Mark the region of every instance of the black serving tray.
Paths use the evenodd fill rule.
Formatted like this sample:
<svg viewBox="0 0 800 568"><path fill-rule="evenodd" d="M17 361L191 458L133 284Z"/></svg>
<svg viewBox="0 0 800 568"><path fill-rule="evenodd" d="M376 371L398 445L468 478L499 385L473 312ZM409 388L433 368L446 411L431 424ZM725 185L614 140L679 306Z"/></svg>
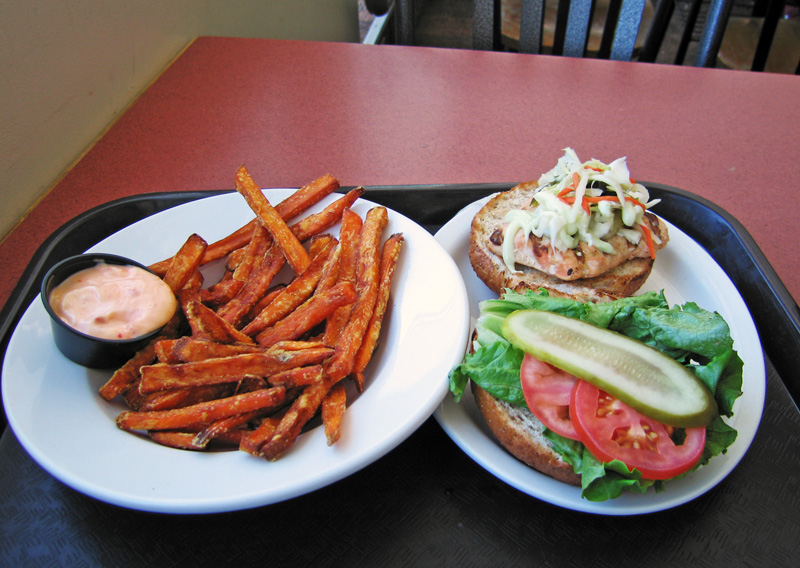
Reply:
<svg viewBox="0 0 800 568"><path fill-rule="evenodd" d="M796 402L800 401L800 316L800 309L752 237L735 218L711 202L684 190L656 183L645 182L653 199L662 198L655 211L681 229L703 246L728 274L742 295L756 324L764 349ZM180 204L228 191L154 193L139 195L110 202L87 211L64 225L46 240L37 251L0 314L0 353L4 354L11 333L22 314L38 293L41 280L48 269L62 258L82 252L113 233L145 217ZM389 186L370 186L365 196L413 219L433 233L465 206L481 197L510 188L513 184L490 184ZM344 192L352 188L340 188Z"/></svg>
<svg viewBox="0 0 800 568"><path fill-rule="evenodd" d="M757 325L767 360L767 402L760 427L750 451L725 481L701 497L678 508L642 517L601 517L565 510L524 495L482 469L454 445L432 418L392 452L344 480L302 497L253 510L213 515L169 516L127 510L86 497L55 480L27 455L9 429L0 437L0 565L216 566L236 561L322 566L428 566L596 565L607 566L718 566L793 566L800 537L800 377L800 319L797 306L751 237L734 218L710 202L676 188L645 182L654 198L663 198L655 211L697 240L724 269L739 289ZM81 214L51 235L35 254L0 315L0 354L4 355L7 343L22 313L37 296L42 275L58 260L83 251L116 231L154 213L224 191L145 194L110 202ZM433 233L469 203L514 184L476 184L472 185L368 186L365 197L406 215Z"/></svg>

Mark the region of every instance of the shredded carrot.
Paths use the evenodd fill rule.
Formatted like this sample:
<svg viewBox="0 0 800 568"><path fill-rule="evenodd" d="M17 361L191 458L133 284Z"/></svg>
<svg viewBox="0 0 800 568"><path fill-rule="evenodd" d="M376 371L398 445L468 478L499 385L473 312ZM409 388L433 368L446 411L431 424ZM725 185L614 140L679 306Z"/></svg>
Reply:
<svg viewBox="0 0 800 568"><path fill-rule="evenodd" d="M606 196L588 197L583 198L590 203L597 203L603 201L619 201L618 196L614 195L604 195ZM626 195L626 201L630 202L640 207L644 210L646 209L646 206L635 198Z"/></svg>
<svg viewBox="0 0 800 568"><path fill-rule="evenodd" d="M572 191L573 191L573 187L570 185L561 190L557 195L557 197L561 198L565 196Z"/></svg>
<svg viewBox="0 0 800 568"><path fill-rule="evenodd" d="M640 227L645 238L650 254L651 259L655 259L656 255L655 246L653 240L651 231L649 227L646 222L640 223Z"/></svg>
<svg viewBox="0 0 800 568"><path fill-rule="evenodd" d="M589 198L584 197L582 201L581 200L581 205L584 211L588 215L590 215L590 204L588 200ZM572 206L575 202L575 197L560 197L560 200L566 204Z"/></svg>
<svg viewBox="0 0 800 568"><path fill-rule="evenodd" d="M573 175L572 182L569 186L567 186L558 193L557 197L563 197L572 191L575 191L580 182L580 174L574 171Z"/></svg>

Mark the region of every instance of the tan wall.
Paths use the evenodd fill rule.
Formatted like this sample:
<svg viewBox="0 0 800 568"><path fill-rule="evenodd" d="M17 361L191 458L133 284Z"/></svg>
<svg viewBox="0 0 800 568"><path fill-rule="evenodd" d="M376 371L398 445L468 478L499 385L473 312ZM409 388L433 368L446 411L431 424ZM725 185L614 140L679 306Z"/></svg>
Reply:
<svg viewBox="0 0 800 568"><path fill-rule="evenodd" d="M193 38L204 35L358 41L357 0L0 0L0 238L7 233L73 162Z"/></svg>

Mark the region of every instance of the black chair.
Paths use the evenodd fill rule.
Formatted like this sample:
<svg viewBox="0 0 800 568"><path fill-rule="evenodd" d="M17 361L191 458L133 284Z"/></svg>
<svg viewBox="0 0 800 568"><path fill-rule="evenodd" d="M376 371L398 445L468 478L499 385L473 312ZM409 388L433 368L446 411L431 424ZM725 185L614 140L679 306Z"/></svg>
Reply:
<svg viewBox="0 0 800 568"><path fill-rule="evenodd" d="M551 47L544 45L545 0L519 0L521 11L519 18L519 41L511 47L523 53L547 53L576 57L592 56L605 59L655 62L675 13L677 0L652 0L654 7L647 6L647 0L606 0L601 7L607 11L598 47L590 49L591 25L599 0L563 0L558 3ZM681 35L672 63L680 65L684 64L692 41L697 45L692 65L700 67L715 67L735 0L688 0L689 9L685 16L678 19ZM386 15L386 35L389 43L415 45L414 28L421 0L365 0L366 7L375 15ZM503 37L501 0L473 0L473 49L499 51L509 48ZM758 40L750 69L757 72L764 70L786 4L785 0L756 0L752 15L759 19ZM647 25L646 37L641 41L640 28ZM698 37L697 27L700 21L703 25ZM800 75L800 61L794 73ZM800 53L792 54L800 59Z"/></svg>
<svg viewBox="0 0 800 568"><path fill-rule="evenodd" d="M786 3L782 0L769 0L755 3L754 16L760 16L764 19L763 24L754 56L751 70L756 71L763 71L765 67L775 36L777 30L778 24L784 13ZM794 74L800 74L800 60L799 62Z"/></svg>
<svg viewBox="0 0 800 568"><path fill-rule="evenodd" d="M636 41L646 4L645 0L608 0L607 14L597 54L598 59L630 60L633 55ZM595 8L595 0L571 0L558 3L552 47L549 53L574 57L586 57L591 25ZM473 48L487 50L501 50L503 46L501 34L501 0L475 0L473 19ZM543 53L545 10L545 0L521 0L519 51L525 53Z"/></svg>
<svg viewBox="0 0 800 568"><path fill-rule="evenodd" d="M414 45L415 5L415 0L364 0L365 6L369 12L376 16L385 16L385 27L379 33L380 37L375 39L376 42L387 41L400 45Z"/></svg>
<svg viewBox="0 0 800 568"><path fill-rule="evenodd" d="M712 0L709 6L705 24L699 42L693 66L704 67L714 67L730 13L733 5L733 0ZM642 61L654 62L660 48L670 20L674 12L676 1L672 0L659 0L654 17L652 27L640 57ZM703 2L702 0L692 0L678 48L673 63L680 65L684 63L687 51Z"/></svg>
<svg viewBox="0 0 800 568"><path fill-rule="evenodd" d="M656 61L676 6L676 0L657 0L648 32L641 48L635 53L636 41L645 5L645 0L608 0L608 11L601 37L600 49L593 57L618 60ZM704 20L692 65L700 67L715 67L733 5L734 0L692 0L682 28L681 37L673 62L680 65L684 64L689 46L693 39L698 21ZM562 0L558 5L551 54L577 57L586 57L590 26L595 8L595 0ZM474 0L473 33L473 48L484 50L505 50L502 35L501 0ZM785 0L757 0L754 10L763 20L751 68L763 72L778 25L784 11ZM543 29L545 0L521 0L519 51L526 53L543 53ZM800 75L800 62L795 72Z"/></svg>
<svg viewBox="0 0 800 568"><path fill-rule="evenodd" d="M732 21L733 0L712 0L709 5L694 61L694 66L705 67L715 67L723 42L723 38ZM761 19L760 31L754 32L757 36L750 71L764 71L786 4L785 0L756 0L751 17ZM660 0L656 8L652 29L641 55L642 60L649 61L654 60L675 7L675 0ZM680 42L673 63L680 65L684 63L688 47L703 6L703 0L692 0ZM795 44L793 55L800 59L800 51ZM800 74L800 61L799 60L794 74ZM741 37L735 37L735 43L744 43Z"/></svg>

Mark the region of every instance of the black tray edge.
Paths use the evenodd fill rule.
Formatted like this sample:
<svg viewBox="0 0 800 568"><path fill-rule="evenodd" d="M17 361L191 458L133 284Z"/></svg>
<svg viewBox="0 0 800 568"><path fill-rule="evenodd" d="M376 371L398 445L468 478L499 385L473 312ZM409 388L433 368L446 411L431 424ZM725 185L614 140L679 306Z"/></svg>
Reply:
<svg viewBox="0 0 800 568"><path fill-rule="evenodd" d="M654 212L668 220L697 241L724 269L741 293L759 332L764 350L797 405L800 400L800 380L794 379L794 370L800 367L800 312L796 303L750 234L733 216L712 202L685 190L656 183L642 182L649 189L652 198L670 197L654 207ZM187 202L233 191L224 189L140 194L111 201L81 213L52 233L36 251L0 313L0 361L4 356L8 342L17 322L38 293L41 279L50 267L64 257L82 252L118 230L153 214ZM508 189L515 183L481 183L477 184L441 184L394 186L366 186L365 198L386 206L414 220L433 233L464 207L476 200L496 192ZM5 414L0 414L0 432L5 428ZM341 187L339 192L347 191L352 187Z"/></svg>

